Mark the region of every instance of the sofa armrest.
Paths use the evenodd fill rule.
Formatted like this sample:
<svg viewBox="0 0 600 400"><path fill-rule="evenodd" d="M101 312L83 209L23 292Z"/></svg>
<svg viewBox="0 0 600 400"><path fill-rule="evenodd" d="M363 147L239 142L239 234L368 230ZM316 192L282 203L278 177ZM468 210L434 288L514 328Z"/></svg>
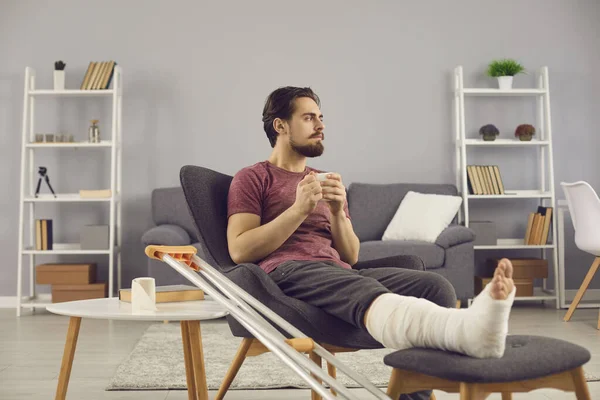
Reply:
<svg viewBox="0 0 600 400"><path fill-rule="evenodd" d="M357 270L371 268L388 268L390 267L424 271L425 269L424 263L420 257L412 255L398 255L377 259L358 262L351 267Z"/></svg>
<svg viewBox="0 0 600 400"><path fill-rule="evenodd" d="M167 224L161 224L163 225L155 226L144 233L141 240L144 246L155 244L156 245L166 245L170 246L177 245L187 245L191 244L191 239L188 233L181 227L177 225Z"/></svg>
<svg viewBox="0 0 600 400"><path fill-rule="evenodd" d="M436 240L437 245L446 249L463 243L470 242L474 241L475 237L474 231L464 226L460 225L451 225L442 231Z"/></svg>

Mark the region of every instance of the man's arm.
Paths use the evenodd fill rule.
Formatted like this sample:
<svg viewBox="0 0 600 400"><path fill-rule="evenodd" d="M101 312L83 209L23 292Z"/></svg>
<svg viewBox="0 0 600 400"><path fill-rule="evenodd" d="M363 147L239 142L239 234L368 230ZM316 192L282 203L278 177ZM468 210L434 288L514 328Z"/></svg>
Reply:
<svg viewBox="0 0 600 400"><path fill-rule="evenodd" d="M340 255L341 259L351 265L357 264L358 259L360 244L359 240L354 231L350 220L346 216L346 215L343 209L342 211L332 215L331 220L331 228L333 240L333 247L337 250Z"/></svg>
<svg viewBox="0 0 600 400"><path fill-rule="evenodd" d="M285 211L276 218L265 225L260 225L260 216L248 213L241 213L232 215L229 219L227 232L228 246L229 252L232 259L236 264L245 263L252 263L264 258L282 245L300 225L306 217L292 206Z"/></svg>
<svg viewBox="0 0 600 400"><path fill-rule="evenodd" d="M255 262L264 258L281 246L295 231L307 217L316 207L318 201L322 199L322 188L312 173L306 176L298 185L296 191L296 199L293 205L267 224L260 225L260 216L250 213L237 213L230 216L227 229L228 250L232 259L235 263Z"/></svg>
<svg viewBox="0 0 600 400"><path fill-rule="evenodd" d="M323 190L323 198L328 201L328 205L331 213L331 226L333 245L340 255L341 259L351 265L354 265L358 260L360 242L354 231L350 220L346 215L347 202L346 195L346 190L342 182L341 176L336 173L329 173L324 181L321 182Z"/></svg>

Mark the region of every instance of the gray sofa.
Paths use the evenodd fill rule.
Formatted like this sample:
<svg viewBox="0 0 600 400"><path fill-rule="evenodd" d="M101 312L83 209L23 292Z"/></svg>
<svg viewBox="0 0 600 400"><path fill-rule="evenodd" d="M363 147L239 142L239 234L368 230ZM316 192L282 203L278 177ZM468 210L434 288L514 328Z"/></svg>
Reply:
<svg viewBox="0 0 600 400"><path fill-rule="evenodd" d="M457 195L456 186L441 184L378 184L354 183L348 186L347 195L349 209L354 229L361 242L359 261L366 261L396 255L415 255L422 259L426 270L431 270L447 278L455 288L457 298L464 302L473 296L474 258L473 243L475 236L471 229L456 224L456 220L438 236L435 244L417 241L381 241L383 234L403 198L409 190L424 193L446 194ZM201 247L181 187L155 189L152 193L152 215L155 226L144 233L142 240L144 246L151 244L176 245L194 245L198 250L198 255L202 257ZM148 276L155 277L157 285L188 284L190 283L167 265L156 260L148 259Z"/></svg>

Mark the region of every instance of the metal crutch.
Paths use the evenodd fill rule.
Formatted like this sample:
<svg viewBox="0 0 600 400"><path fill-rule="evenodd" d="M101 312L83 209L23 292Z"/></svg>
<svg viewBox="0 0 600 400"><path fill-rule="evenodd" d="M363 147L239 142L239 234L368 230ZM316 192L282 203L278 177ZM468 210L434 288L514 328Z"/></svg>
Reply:
<svg viewBox="0 0 600 400"><path fill-rule="evenodd" d="M264 305L227 278L213 267L196 255L196 248L192 246L161 246L151 245L146 247L145 253L148 257L160 260L168 264L178 272L204 291L222 305L256 338L286 365L301 377L314 390L326 399L333 400L340 399L332 394L310 374L304 369L306 369L326 383L340 395L348 399L356 399L356 396L334 378L324 372L322 368L304 356L290 345L290 341L299 340L310 341L311 350L326 360L366 389L378 399L389 400L390 398L363 376L348 367L328 351ZM247 303L251 305L294 338L289 340L251 307ZM208 284L206 280L210 281L218 290Z"/></svg>

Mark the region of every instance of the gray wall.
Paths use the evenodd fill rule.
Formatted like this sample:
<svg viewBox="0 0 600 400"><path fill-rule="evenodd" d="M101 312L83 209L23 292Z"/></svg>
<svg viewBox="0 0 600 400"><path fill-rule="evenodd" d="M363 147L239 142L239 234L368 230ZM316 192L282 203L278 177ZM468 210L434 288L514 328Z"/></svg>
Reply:
<svg viewBox="0 0 600 400"><path fill-rule="evenodd" d="M451 72L456 65L464 65L467 86L496 86L482 74L491 58L515 57L532 70L544 65L549 66L555 160L555 183L583 179L600 189L598 150L600 52L596 32L600 7L596 1L529 0L483 1L319 1L285 2L105 1L101 2L51 1L0 1L0 135L2 139L0 181L5 192L0 199L2 268L0 295L16 295L18 198L24 67L31 66L38 70L38 88L51 88L53 61L61 59L67 63L67 87L78 88L90 60L116 60L124 69L123 135L124 139L123 197L124 283L144 273L146 261L140 241L141 234L151 226L150 195L153 188L178 185L178 171L183 164L199 164L232 174L242 167L268 157L271 149L260 125L263 101L270 91L282 85L311 85L322 98L326 125L326 154L311 165L340 172L346 182L454 182L453 169ZM108 178L102 169L108 161L107 152L61 150L41 154L38 165L48 164L55 189L65 191L108 186ZM39 101L36 131L66 130L83 139L91 118L100 118L103 135L109 134L109 101L64 99ZM518 123L535 122L532 99L483 99L479 102L467 102L469 134L485 123L495 123L507 138ZM56 219L56 240L76 240L81 223L101 223L108 207L78 204L45 207L40 213ZM497 152L485 154L478 160L500 164L507 187L524 188L535 183L532 154L509 150L509 158L499 158ZM474 210L474 218L502 218L501 234L521 235L533 203L499 201L491 203L498 217L484 210ZM572 247L572 228L568 228L568 287L577 288L592 259ZM514 80L517 88L533 84L532 75L521 75ZM105 256L96 259L105 266Z"/></svg>

